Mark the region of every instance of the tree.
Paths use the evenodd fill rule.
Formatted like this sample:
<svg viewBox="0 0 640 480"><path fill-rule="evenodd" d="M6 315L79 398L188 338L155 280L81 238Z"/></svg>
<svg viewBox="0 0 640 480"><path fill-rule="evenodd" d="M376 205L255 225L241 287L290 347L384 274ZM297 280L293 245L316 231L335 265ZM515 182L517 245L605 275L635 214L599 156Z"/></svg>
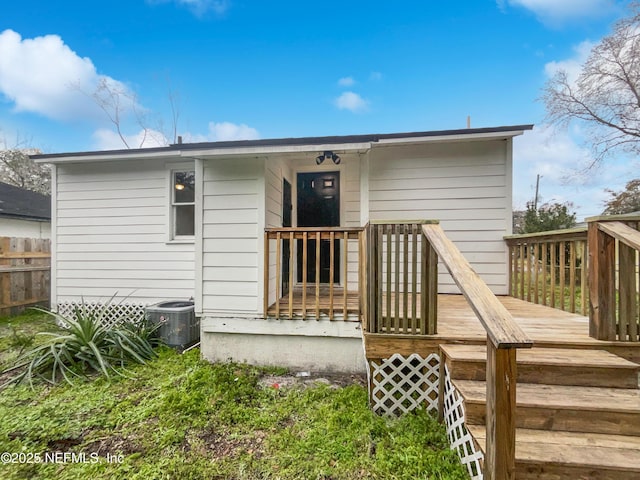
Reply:
<svg viewBox="0 0 640 480"><path fill-rule="evenodd" d="M547 203L536 209L533 203L528 203L525 214L521 233L531 233L570 228L576 226L576 213L569 213L569 209L574 207L571 203L555 203L551 204Z"/></svg>
<svg viewBox="0 0 640 480"><path fill-rule="evenodd" d="M51 175L50 166L45 164L38 164L29 158L29 155L39 153L36 149L21 148L17 147L8 148L6 141L2 141L4 148L0 150L0 181L12 185L29 190L48 195L50 194L51 186ZM18 146L23 142L17 142Z"/></svg>
<svg viewBox="0 0 640 480"><path fill-rule="evenodd" d="M548 122L566 128L571 122L576 122L585 127L594 153L594 164L600 162L607 156L615 151L635 154L640 153L640 3L635 2L630 5L630 16L616 23L612 33L601 40L592 50L576 80L565 70L560 70L547 82L542 97L546 105Z"/></svg>
<svg viewBox="0 0 640 480"><path fill-rule="evenodd" d="M124 84L107 77L102 77L98 82L94 91L90 92L84 91L79 84L71 86L91 98L96 105L100 108L114 128L125 148L143 148L147 139L151 139L153 144L164 145L177 142L177 133L179 114L178 96L169 83L168 99L171 115L170 124L167 129L164 121L159 117L153 121L149 118L156 116L140 104L137 93ZM128 136L123 131L127 124L132 125L126 119L133 119L133 124L140 130L138 135ZM132 145L133 140L138 143Z"/></svg>
<svg viewBox="0 0 640 480"><path fill-rule="evenodd" d="M640 211L640 178L629 181L625 186L625 190L618 192L608 189L604 190L612 197L604 203L606 207L602 214L622 214Z"/></svg>

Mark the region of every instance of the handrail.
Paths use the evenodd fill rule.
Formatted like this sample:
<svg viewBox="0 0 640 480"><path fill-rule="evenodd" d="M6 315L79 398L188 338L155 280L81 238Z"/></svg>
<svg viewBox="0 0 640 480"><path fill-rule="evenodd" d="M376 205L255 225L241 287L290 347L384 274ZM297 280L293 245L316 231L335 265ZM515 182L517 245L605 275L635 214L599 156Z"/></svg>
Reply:
<svg viewBox="0 0 640 480"><path fill-rule="evenodd" d="M526 240L531 243L542 243L550 240L559 241L568 241L576 239L586 239L587 233L587 226L583 227L578 227L567 229L552 230L548 231L523 234L517 234L505 236L503 238L507 244L521 243L519 241Z"/></svg>
<svg viewBox="0 0 640 480"><path fill-rule="evenodd" d="M530 348L533 343L517 324L510 313L496 297L486 284L477 274L455 245L447 237L439 225L431 224L422 226L423 232L458 286L487 332L488 337L496 348Z"/></svg>
<svg viewBox="0 0 640 480"><path fill-rule="evenodd" d="M605 223L601 222L598 223L598 229L604 232L632 248L640 251L640 231L634 229L625 224L615 221L617 222L609 222Z"/></svg>
<svg viewBox="0 0 640 480"><path fill-rule="evenodd" d="M422 225L423 234L446 267L485 329L487 334L486 391L486 417L485 478L492 480L500 479L515 478L516 395L517 373L516 354L517 348L529 348L533 346L532 340L522 331L506 308L502 305L454 244L447 237L439 225Z"/></svg>

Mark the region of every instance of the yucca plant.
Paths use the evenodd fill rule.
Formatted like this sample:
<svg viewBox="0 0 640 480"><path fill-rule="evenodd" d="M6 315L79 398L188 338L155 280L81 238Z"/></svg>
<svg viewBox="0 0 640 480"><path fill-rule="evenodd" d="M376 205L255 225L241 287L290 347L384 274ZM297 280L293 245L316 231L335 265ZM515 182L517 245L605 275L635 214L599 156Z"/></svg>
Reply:
<svg viewBox="0 0 640 480"><path fill-rule="evenodd" d="M37 335L48 337L45 342L19 356L13 367L5 372L21 371L7 382L17 384L25 380L32 386L34 378L40 378L50 383L56 383L62 379L71 384L74 378L84 376L96 372L108 378L115 376L129 377L125 366L130 363L143 364L156 356L153 337L157 327L148 327L145 322L124 322L120 325L110 328L106 326L110 302L100 307L90 307L83 302L80 306L75 308L71 318L43 309L36 309L54 317L58 324L67 327L59 332L42 332Z"/></svg>

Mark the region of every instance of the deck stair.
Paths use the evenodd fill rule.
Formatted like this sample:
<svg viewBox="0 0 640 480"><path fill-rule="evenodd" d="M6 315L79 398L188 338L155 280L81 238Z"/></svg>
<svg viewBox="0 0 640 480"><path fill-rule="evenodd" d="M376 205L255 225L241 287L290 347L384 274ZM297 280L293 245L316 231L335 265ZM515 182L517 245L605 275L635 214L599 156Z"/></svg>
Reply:
<svg viewBox="0 0 640 480"><path fill-rule="evenodd" d="M516 394L516 479L640 479L640 390L638 385L640 366L603 350L591 349L535 348L528 350L520 350L517 355L518 379ZM481 449L485 446L486 391L485 376L486 347L471 345L442 345L441 350L453 383L464 399L467 427Z"/></svg>

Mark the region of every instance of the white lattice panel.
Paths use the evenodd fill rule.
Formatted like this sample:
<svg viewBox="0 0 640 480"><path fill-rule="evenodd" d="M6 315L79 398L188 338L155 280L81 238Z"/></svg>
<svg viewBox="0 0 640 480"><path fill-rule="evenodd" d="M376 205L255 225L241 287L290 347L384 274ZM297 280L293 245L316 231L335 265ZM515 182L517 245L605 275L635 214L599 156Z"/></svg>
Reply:
<svg viewBox="0 0 640 480"><path fill-rule="evenodd" d="M476 449L475 444L471 435L465 427L465 416L463 398L457 391L451 382L448 369L445 364L444 396L444 417L447 433L451 448L456 450L460 459L462 464L467 468L472 480L483 480L483 475L481 465L484 456L481 451Z"/></svg>
<svg viewBox="0 0 640 480"><path fill-rule="evenodd" d="M387 359L383 359L379 365L371 360L372 376L372 394L373 410L377 413L392 415L409 412L425 404L428 411L437 410L438 406L439 366L440 360L438 354L432 354L425 359L415 353L406 358L399 354L395 354Z"/></svg>
<svg viewBox="0 0 640 480"><path fill-rule="evenodd" d="M58 313L67 318L74 318L75 314L75 309L100 310L105 310L102 314L103 324L109 327L113 327L126 322L139 322L144 318L146 305L139 303L129 303L107 304L103 302L63 302L58 304Z"/></svg>

